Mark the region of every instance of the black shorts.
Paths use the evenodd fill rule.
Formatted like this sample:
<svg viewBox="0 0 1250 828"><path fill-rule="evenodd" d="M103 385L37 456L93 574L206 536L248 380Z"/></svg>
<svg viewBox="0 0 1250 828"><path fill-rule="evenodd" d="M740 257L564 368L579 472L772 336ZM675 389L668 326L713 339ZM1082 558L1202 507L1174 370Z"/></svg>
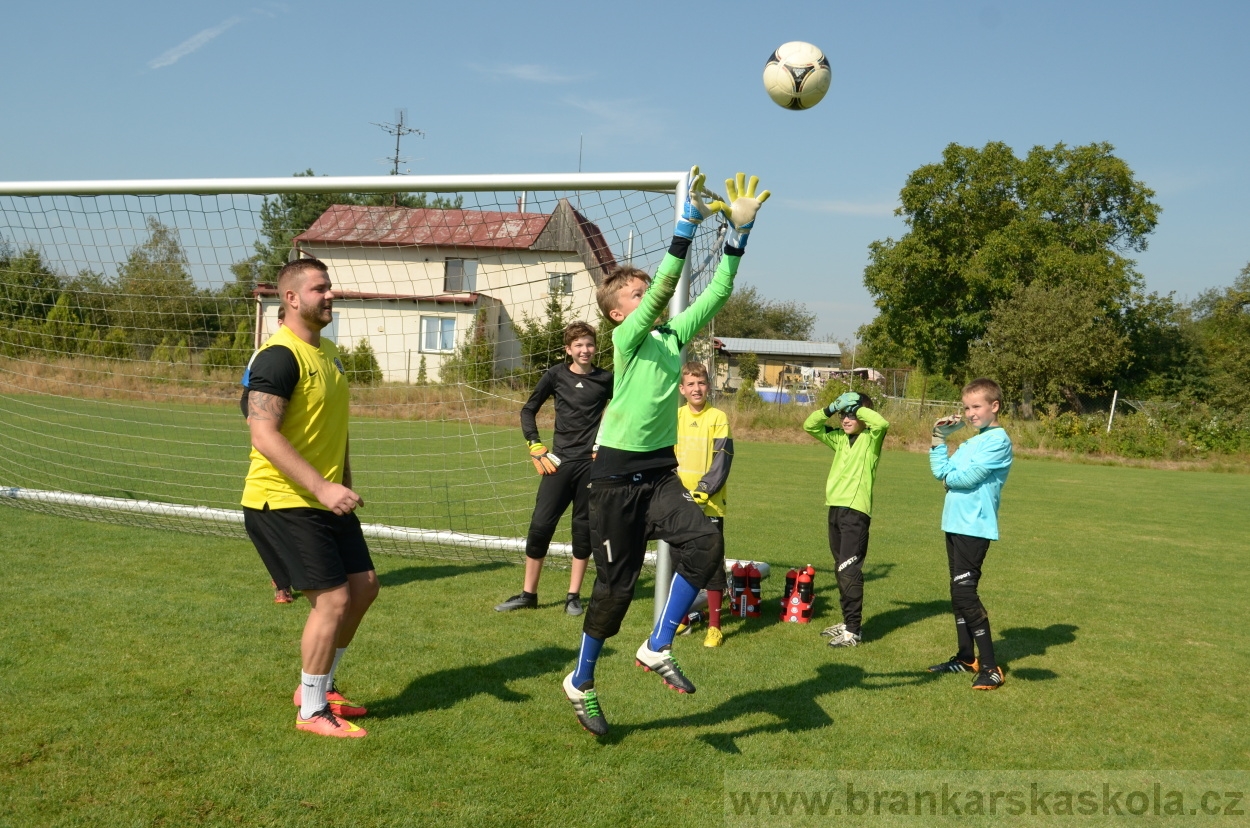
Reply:
<svg viewBox="0 0 1250 828"><path fill-rule="evenodd" d="M280 558L290 575L291 586L300 591L336 588L346 583L348 575L371 571L374 567L359 521L355 514L339 516L329 511L310 508L271 509L266 505L264 509L244 508L244 524L250 538L263 557L267 554Z"/></svg>

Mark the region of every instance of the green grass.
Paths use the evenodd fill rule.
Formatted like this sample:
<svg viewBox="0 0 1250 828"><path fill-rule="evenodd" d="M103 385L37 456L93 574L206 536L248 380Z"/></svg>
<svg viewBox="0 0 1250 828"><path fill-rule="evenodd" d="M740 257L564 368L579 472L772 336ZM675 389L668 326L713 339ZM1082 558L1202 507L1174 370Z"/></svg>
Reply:
<svg viewBox="0 0 1250 828"><path fill-rule="evenodd" d="M706 651L697 638L679 639L676 652L700 691L681 697L632 665L632 652L649 628L651 583L640 585L639 600L599 664L598 685L613 733L600 743L578 728L558 685L574 658L580 625L559 611L566 572L545 575L539 611L499 615L489 608L520 585L520 568L496 563L429 561L378 555L383 592L341 668L341 685L370 708L368 739L356 742L322 740L294 731L290 694L296 682L298 639L307 603L275 607L260 563L246 542L75 521L14 510L2 513L0 679L10 710L0 737L0 825L656 825L720 823L725 771L843 769L1221 769L1250 767L1244 684L1250 661L1245 478L1238 476L1018 460L1004 494L1003 541L992 546L982 584L1009 681L995 693L971 693L968 676L931 677L921 668L954 652L939 515L942 497L922 455L888 451L883 457L867 568L865 644L833 652L817 634L837 613L821 498L829 454L817 445L741 444L731 480L728 552L774 564L764 595L774 607L786 566L815 563L819 615L811 625L783 625L769 618L728 621L725 647Z"/></svg>

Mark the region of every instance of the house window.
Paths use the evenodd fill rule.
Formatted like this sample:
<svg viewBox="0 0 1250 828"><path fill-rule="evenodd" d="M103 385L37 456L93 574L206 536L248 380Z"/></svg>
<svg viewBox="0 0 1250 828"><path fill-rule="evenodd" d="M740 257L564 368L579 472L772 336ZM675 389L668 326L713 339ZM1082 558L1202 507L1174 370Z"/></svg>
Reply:
<svg viewBox="0 0 1250 828"><path fill-rule="evenodd" d="M447 258L445 262L445 275L443 291L448 293L465 292L474 292L476 288L476 278L478 259L469 259Z"/></svg>
<svg viewBox="0 0 1250 828"><path fill-rule="evenodd" d="M455 318L421 316L421 352L446 352L453 351L455 346Z"/></svg>
<svg viewBox="0 0 1250 828"><path fill-rule="evenodd" d="M554 295L564 295L571 294L573 290L573 274L569 273L548 272L549 288L549 294Z"/></svg>

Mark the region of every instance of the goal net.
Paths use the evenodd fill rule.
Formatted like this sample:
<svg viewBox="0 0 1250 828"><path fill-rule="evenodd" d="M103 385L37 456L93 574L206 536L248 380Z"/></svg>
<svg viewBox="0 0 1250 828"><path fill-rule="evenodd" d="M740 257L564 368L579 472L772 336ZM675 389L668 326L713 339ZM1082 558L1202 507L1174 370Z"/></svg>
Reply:
<svg viewBox="0 0 1250 828"><path fill-rule="evenodd" d="M241 371L255 349L279 325L275 273L292 257L313 256L328 264L336 293L333 321L323 333L342 349L352 391L352 462L355 486L367 500L361 517L375 550L459 559L515 560L524 543L537 483L519 427L518 411L543 370L564 358L561 330L572 320L585 320L600 329L599 365L610 366L610 334L594 302L594 290L608 267L627 262L653 273L667 248L684 173L600 175L326 178L182 181L0 183L0 503L91 520L244 537L239 500L248 465L249 435L239 406ZM691 296L707 284L718 260L724 228L711 220L702 227L689 259ZM550 436L553 414L549 404L538 421L541 433ZM552 551L569 552L567 519Z"/></svg>

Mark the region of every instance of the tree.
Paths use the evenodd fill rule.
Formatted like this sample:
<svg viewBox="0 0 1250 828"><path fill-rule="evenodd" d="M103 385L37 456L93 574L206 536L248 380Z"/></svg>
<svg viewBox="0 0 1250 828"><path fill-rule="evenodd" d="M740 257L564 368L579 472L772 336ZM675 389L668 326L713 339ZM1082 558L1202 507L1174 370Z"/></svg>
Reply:
<svg viewBox="0 0 1250 828"><path fill-rule="evenodd" d="M1081 414L1081 404L1077 395L1103 389L1127 355L1127 338L1095 293L1047 285L1039 281L1019 288L1013 295L995 306L985 333L971 348L972 372L997 378L1009 397L1023 398L1027 406L1033 402L1056 403L1063 400Z"/></svg>
<svg viewBox="0 0 1250 828"><path fill-rule="evenodd" d="M167 339L186 338L190 333L204 329L200 297L189 272L186 259L175 230L164 225L153 216L147 219L148 239L130 251L125 262L119 266L116 294L112 303L118 324L130 332L133 340L140 343L155 344Z"/></svg>
<svg viewBox="0 0 1250 828"><path fill-rule="evenodd" d="M7 243L0 247L0 318L10 322L21 320L43 320L56 303L61 287L60 281L43 260L39 251L32 247L13 254Z"/></svg>
<svg viewBox="0 0 1250 828"><path fill-rule="evenodd" d="M373 385L382 381L383 374L374 352L367 339L361 339L354 349L340 349L340 359L343 365L347 379L350 384Z"/></svg>
<svg viewBox="0 0 1250 828"><path fill-rule="evenodd" d="M941 163L925 165L911 174L901 192L900 214L910 228L900 239L872 242L864 282L879 311L878 321L885 336L928 371L955 377L966 371L971 344L986 333L995 306L1010 299L1017 289L1039 280L1053 288L1090 291L1107 304L1106 311L1116 315L1130 304L1142 281L1124 253L1145 250L1160 213L1153 191L1140 182L1107 142L1078 146L1035 147L1021 160L1004 143L992 142L979 149L952 144L945 148Z"/></svg>
<svg viewBox="0 0 1250 828"><path fill-rule="evenodd" d="M442 384L463 383L474 385L484 385L493 378L495 346L488 333L486 309L480 309L475 315L472 328L461 345L451 357L445 358L440 369L439 380Z"/></svg>
<svg viewBox="0 0 1250 828"><path fill-rule="evenodd" d="M278 271L289 261L293 238L308 229L331 205L338 204L416 208L455 209L461 206L463 197L456 195L431 197L424 193L371 193L319 193L297 192L280 194L272 198L265 197L260 211L262 240L255 242L256 255L232 266L238 282L245 284L260 282L275 283ZM296 173L294 177L315 177L314 171L309 169L301 173Z"/></svg>
<svg viewBox="0 0 1250 828"><path fill-rule="evenodd" d="M1250 411L1250 264L1240 272L1233 285L1222 290L1205 291L1193 304L1194 334L1200 344L1209 373L1210 396L1209 401L1213 406L1236 412Z"/></svg>
<svg viewBox="0 0 1250 828"><path fill-rule="evenodd" d="M571 306L566 308L558 295L553 293L549 298L544 308L545 318L534 318L523 312L520 322L517 326L523 369L527 383L537 381L538 375L551 366L562 362L565 356L563 334L567 324L565 314L571 310Z"/></svg>
<svg viewBox="0 0 1250 828"><path fill-rule="evenodd" d="M760 296L755 286L745 286L735 290L724 306L715 317L716 336L773 339L798 340L809 340L816 320L816 314L807 312L805 305L791 301L774 301Z"/></svg>

